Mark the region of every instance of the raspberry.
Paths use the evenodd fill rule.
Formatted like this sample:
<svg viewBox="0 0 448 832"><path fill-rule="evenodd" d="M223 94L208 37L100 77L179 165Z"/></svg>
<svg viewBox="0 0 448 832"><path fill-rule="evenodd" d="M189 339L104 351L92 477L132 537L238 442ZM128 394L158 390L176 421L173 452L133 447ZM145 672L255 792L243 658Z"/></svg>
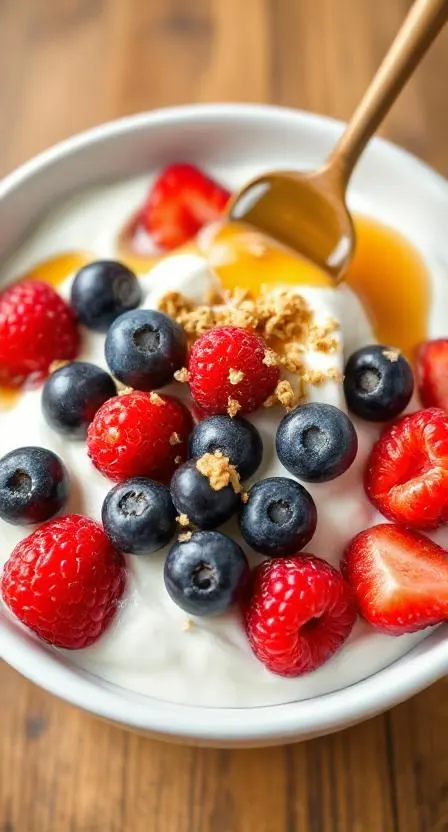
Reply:
<svg viewBox="0 0 448 832"><path fill-rule="evenodd" d="M0 293L0 383L12 386L19 386L27 379L37 382L41 380L47 375L50 364L56 360L70 360L77 356L79 345L79 335L73 311L51 286L39 281L25 280L8 288Z"/></svg>
<svg viewBox="0 0 448 832"><path fill-rule="evenodd" d="M88 430L87 439L88 454L94 464L103 475L114 481L119 482L131 477L142 476L165 482L169 481L177 465L185 461L187 454L187 440L193 426L191 415L185 406L173 397L138 391L111 398L105 402L97 412Z"/></svg>
<svg viewBox="0 0 448 832"><path fill-rule="evenodd" d="M266 343L256 335L238 327L220 327L209 331L200 337L194 344L191 351L189 367L189 377L191 393L198 406L207 414L222 414L228 412L231 416L238 412L245 413L257 410L273 392L279 380L279 368L268 361Z"/></svg>
<svg viewBox="0 0 448 832"><path fill-rule="evenodd" d="M91 519L78 515L66 515L46 523L16 546L5 566L1 582L3 600L20 621L44 640L58 647L69 649L83 648L95 642L110 623L125 588L125 567L123 557L113 546L100 526Z"/></svg>
<svg viewBox="0 0 448 832"><path fill-rule="evenodd" d="M244 613L246 632L252 649L257 657L271 672L284 676L294 677L313 670L325 663L342 645L348 637L356 620L356 608L351 591L341 574L328 563L312 555L288 557L264 561L252 573L249 591L244 604Z"/></svg>

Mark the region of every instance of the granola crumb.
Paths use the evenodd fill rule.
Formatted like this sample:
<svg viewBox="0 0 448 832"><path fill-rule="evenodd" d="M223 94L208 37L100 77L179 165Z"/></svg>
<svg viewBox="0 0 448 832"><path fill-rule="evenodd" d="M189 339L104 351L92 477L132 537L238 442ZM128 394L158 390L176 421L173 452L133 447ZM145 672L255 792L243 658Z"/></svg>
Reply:
<svg viewBox="0 0 448 832"><path fill-rule="evenodd" d="M189 516L184 513L183 513L176 517L176 521L179 525L183 527L188 527L190 524Z"/></svg>
<svg viewBox="0 0 448 832"><path fill-rule="evenodd" d="M243 491L241 495L241 499L243 504L247 504L249 500L249 494L247 491Z"/></svg>
<svg viewBox="0 0 448 832"><path fill-rule="evenodd" d="M292 409L296 401L296 397L290 381L284 380L278 383L275 391L275 395L280 404L288 410Z"/></svg>
<svg viewBox="0 0 448 832"><path fill-rule="evenodd" d="M151 392L149 397L152 404L156 405L157 406L161 406L165 405L165 401L158 394L154 392Z"/></svg>
<svg viewBox="0 0 448 832"><path fill-rule="evenodd" d="M189 373L186 367L184 367L179 370L175 371L174 376L173 376L176 381L182 383L187 383L189 380Z"/></svg>
<svg viewBox="0 0 448 832"><path fill-rule="evenodd" d="M235 399L231 397L228 398L227 407L227 412L230 417L233 418L235 417L241 408L241 404Z"/></svg>
<svg viewBox="0 0 448 832"><path fill-rule="evenodd" d="M244 378L245 375L243 371L239 370L237 370L230 368L228 376L230 384L235 385L239 384Z"/></svg>
<svg viewBox="0 0 448 832"><path fill-rule="evenodd" d="M397 362L400 356L400 351L396 349L390 349L386 350L383 350L383 355L386 359L392 363L393 363Z"/></svg>
<svg viewBox="0 0 448 832"><path fill-rule="evenodd" d="M277 366L278 362L278 359L276 353L271 349L267 349L265 352L263 360L263 364L269 367L273 366Z"/></svg>
<svg viewBox="0 0 448 832"><path fill-rule="evenodd" d="M73 362L71 362L67 360L55 360L50 364L49 369L49 373L51 374L55 372L68 364Z"/></svg>
<svg viewBox="0 0 448 832"><path fill-rule="evenodd" d="M236 495L241 492L241 488L239 475L235 466L231 464L229 458L225 456L219 451L213 454L209 453L205 454L197 460L196 465L197 470L204 476L208 478L211 488L216 491L220 491L228 485L231 484Z"/></svg>
<svg viewBox="0 0 448 832"><path fill-rule="evenodd" d="M178 542L188 542L192 537L193 536L191 531L187 531L180 534L179 534L178 538Z"/></svg>
<svg viewBox="0 0 448 832"><path fill-rule="evenodd" d="M213 306L223 304L224 300L223 294L215 286L214 288L208 289L205 294L203 300L204 304L208 306Z"/></svg>
<svg viewBox="0 0 448 832"><path fill-rule="evenodd" d="M164 295L160 300L158 304L159 310L167 314L171 317L177 319L179 315L183 315L193 310L194 304L187 298L178 292L172 291Z"/></svg>
<svg viewBox="0 0 448 832"><path fill-rule="evenodd" d="M194 627L194 623L191 618L187 618L183 621L182 626L182 630L185 631L189 631Z"/></svg>
<svg viewBox="0 0 448 832"><path fill-rule="evenodd" d="M169 443L172 446L183 443L178 433L174 431L170 437L169 442Z"/></svg>
<svg viewBox="0 0 448 832"><path fill-rule="evenodd" d="M135 391L133 389L132 387L120 384L119 388L118 389L118 395L120 396L127 395Z"/></svg>
<svg viewBox="0 0 448 832"><path fill-rule="evenodd" d="M325 371L317 370L310 370L304 373L303 378L304 382L313 386L321 386L329 381L342 382L344 379L343 373L337 368L333 367Z"/></svg>
<svg viewBox="0 0 448 832"><path fill-rule="evenodd" d="M174 462L177 466L178 465L182 463L182 456L177 456L174 458Z"/></svg>

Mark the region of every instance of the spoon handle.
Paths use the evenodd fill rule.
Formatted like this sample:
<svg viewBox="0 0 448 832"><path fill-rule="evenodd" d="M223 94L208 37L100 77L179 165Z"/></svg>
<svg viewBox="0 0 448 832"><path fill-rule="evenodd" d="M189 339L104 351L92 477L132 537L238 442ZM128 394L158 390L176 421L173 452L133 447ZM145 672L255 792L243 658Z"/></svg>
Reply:
<svg viewBox="0 0 448 832"><path fill-rule="evenodd" d="M396 37L342 136L327 161L325 168L337 177L344 191L354 167L367 142L375 132L403 87L448 18L448 0L416 0L409 12Z"/></svg>

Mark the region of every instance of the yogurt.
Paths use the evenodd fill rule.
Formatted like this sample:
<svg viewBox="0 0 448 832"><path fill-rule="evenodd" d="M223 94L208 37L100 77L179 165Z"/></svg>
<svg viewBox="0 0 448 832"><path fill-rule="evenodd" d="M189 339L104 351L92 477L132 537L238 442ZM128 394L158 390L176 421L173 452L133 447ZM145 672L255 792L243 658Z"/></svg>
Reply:
<svg viewBox="0 0 448 832"><path fill-rule="evenodd" d="M151 555L127 558L128 587L112 625L94 645L81 651L62 651L68 660L115 685L163 700L192 705L239 707L273 704L308 698L348 686L374 673L397 659L424 637L424 633L394 638L377 633L359 620L344 648L319 670L296 679L285 679L271 674L253 657L237 610L215 619L187 617L170 599L164 587L163 568L166 550ZM38 262L65 250L88 250L94 260L116 256L115 243L118 232L146 191L147 179L137 180L91 189L66 202L46 218L0 272L1 285L32 268ZM22 445L38 445L51 449L62 457L72 478L71 498L64 511L82 513L100 521L102 501L113 484L94 469L87 456L85 442L68 441L48 427L41 412L41 389L24 392L12 409L1 413L0 456ZM307 550L338 565L342 551L352 537L366 527L382 521L363 493L362 476L365 460L378 433L377 427L356 421L360 448L354 465L338 480L315 486L306 485L315 500L318 512L318 528ZM307 349L306 360L310 369L343 369L343 347L347 354L375 339L368 319L355 295L347 288L299 287L319 322L335 317L341 324L340 348L327 356ZM214 285L215 277L201 253L172 254L141 278L144 294L143 307L153 308L167 291L178 291L200 302L206 290ZM275 455L275 431L282 413L276 408L255 414L252 419L262 435L264 447L263 463L253 479L282 475L289 476ZM81 358L104 367L104 336L83 330ZM30 532L29 528L0 523L1 538L0 565L6 561L14 546ZM310 390L310 400L329 402L345 409L341 385L331 381ZM232 520L221 529L239 540L236 523ZM72 274L58 288L63 296L69 297ZM183 385L175 384L163 391L184 395ZM448 533L438 531L436 540L448 544ZM259 558L242 543L252 564Z"/></svg>

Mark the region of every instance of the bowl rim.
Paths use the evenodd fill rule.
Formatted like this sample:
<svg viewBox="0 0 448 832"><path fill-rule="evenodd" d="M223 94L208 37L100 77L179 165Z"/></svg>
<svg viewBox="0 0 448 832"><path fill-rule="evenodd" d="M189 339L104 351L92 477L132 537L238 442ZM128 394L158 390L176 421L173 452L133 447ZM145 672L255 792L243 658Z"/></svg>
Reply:
<svg viewBox="0 0 448 832"><path fill-rule="evenodd" d="M16 633L0 618L0 657L30 680L62 699L107 720L160 737L220 745L276 743L329 733L368 718L400 702L434 682L448 671L448 625L443 625L403 656L382 670L348 687L305 700L273 705L238 708L226 708L180 705L137 695L130 700L124 696L128 691L106 684L100 687L93 676L64 661L59 661L56 653L50 650L37 651L33 641L16 627ZM331 133L334 140L343 129L344 123L329 117L294 109L261 104L225 103L221 104L191 104L159 109L127 116L96 126L66 139L43 151L7 175L0 183L0 199L4 199L35 174L88 146L128 133L169 123L173 125L193 122L205 125L239 118L246 123L273 120L286 126L305 124ZM374 138L370 144L380 152L396 158L422 177L446 199L448 210L448 182L428 165L408 152L381 138Z"/></svg>

